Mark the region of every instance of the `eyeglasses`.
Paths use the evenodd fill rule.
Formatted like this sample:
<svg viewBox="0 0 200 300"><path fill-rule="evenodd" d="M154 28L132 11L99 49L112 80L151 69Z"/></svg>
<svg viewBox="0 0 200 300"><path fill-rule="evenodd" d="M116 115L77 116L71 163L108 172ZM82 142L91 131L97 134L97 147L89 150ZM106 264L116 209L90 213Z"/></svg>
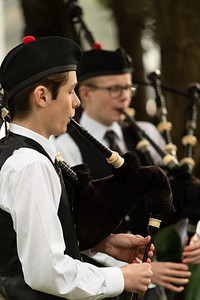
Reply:
<svg viewBox="0 0 200 300"><path fill-rule="evenodd" d="M120 98L122 95L123 91L126 91L131 93L131 96L135 95L136 87L132 85L128 85L124 86L116 85L105 87L93 85L89 85L87 86L93 89L97 89L104 90L108 91L110 97L113 98Z"/></svg>

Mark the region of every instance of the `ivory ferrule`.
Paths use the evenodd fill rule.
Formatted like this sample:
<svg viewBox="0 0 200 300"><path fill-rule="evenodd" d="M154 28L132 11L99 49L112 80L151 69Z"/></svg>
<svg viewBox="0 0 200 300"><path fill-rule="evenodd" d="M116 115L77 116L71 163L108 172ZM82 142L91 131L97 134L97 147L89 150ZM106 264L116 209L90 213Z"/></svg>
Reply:
<svg viewBox="0 0 200 300"><path fill-rule="evenodd" d="M150 218L149 221L149 226L156 227L156 228L160 228L161 220L160 219Z"/></svg>
<svg viewBox="0 0 200 300"><path fill-rule="evenodd" d="M182 140L182 144L185 146L190 145L195 146L197 143L197 138L195 136L191 135L186 135L184 136L183 136Z"/></svg>
<svg viewBox="0 0 200 300"><path fill-rule="evenodd" d="M124 158L121 157L118 152L112 151L112 155L108 158L105 159L107 160L109 164L112 164L114 168L120 168L124 163Z"/></svg>
<svg viewBox="0 0 200 300"><path fill-rule="evenodd" d="M165 165L167 166L172 165L178 165L179 164L177 159L172 155L170 154L166 154L163 159L164 166Z"/></svg>
<svg viewBox="0 0 200 300"><path fill-rule="evenodd" d="M148 148L146 147L150 146L150 143L146 140L141 140L141 142L140 140L136 146L136 150L139 151L143 151L141 150Z"/></svg>
<svg viewBox="0 0 200 300"><path fill-rule="evenodd" d="M172 143L169 143L165 145L164 148L165 151L173 151L171 152L175 151L176 153L177 149L177 146L176 145Z"/></svg>
<svg viewBox="0 0 200 300"><path fill-rule="evenodd" d="M161 132L162 134L162 132L167 131L171 131L172 129L172 123L167 121L163 122L160 122L157 126L157 127L160 133Z"/></svg>

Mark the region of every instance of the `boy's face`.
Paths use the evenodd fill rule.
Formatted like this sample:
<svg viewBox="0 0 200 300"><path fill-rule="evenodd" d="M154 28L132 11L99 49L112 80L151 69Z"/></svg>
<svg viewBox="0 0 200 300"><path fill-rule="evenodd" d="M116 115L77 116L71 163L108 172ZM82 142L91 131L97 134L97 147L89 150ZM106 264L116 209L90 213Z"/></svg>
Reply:
<svg viewBox="0 0 200 300"><path fill-rule="evenodd" d="M75 71L70 71L69 74L69 78L66 84L60 87L58 95L56 99L52 99L52 97L47 107L45 113L46 116L44 121L46 124L47 134L48 136L53 135L59 135L67 131L67 125L70 121L70 119L74 116L75 112L75 108L79 107L80 105L80 101L76 94L74 90L77 84L77 80L76 73Z"/></svg>
<svg viewBox="0 0 200 300"><path fill-rule="evenodd" d="M125 109L130 106L131 98L131 91L128 89L124 89L120 96L113 98L109 91L104 89L93 89L88 87L87 99L84 100L85 110L88 114L91 117L97 121L105 125L109 126L115 121L121 121L121 114L120 110ZM122 87L132 86L132 77L130 73L115 75L101 76L95 79L96 81L95 86L102 87L113 87L117 86ZM81 95L81 88L80 90L80 97Z"/></svg>

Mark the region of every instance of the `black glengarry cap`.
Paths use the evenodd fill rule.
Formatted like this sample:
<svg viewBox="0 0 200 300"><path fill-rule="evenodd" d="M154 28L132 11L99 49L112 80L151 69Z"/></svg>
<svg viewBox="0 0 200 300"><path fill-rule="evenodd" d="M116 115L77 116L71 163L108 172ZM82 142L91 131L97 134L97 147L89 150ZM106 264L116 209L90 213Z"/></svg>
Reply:
<svg viewBox="0 0 200 300"><path fill-rule="evenodd" d="M120 48L115 51L111 51L99 49L94 49L87 51L83 52L81 60L77 70L78 82L80 83L85 80L90 78L99 76L120 74L129 73L133 72L132 61L130 57L128 56L123 48Z"/></svg>
<svg viewBox="0 0 200 300"><path fill-rule="evenodd" d="M60 36L52 36L39 38L35 38L31 36L26 36L21 44L12 49L6 56L3 61L0 68L0 79L1 85L4 91L3 103L7 102L12 96L24 88L34 83L51 74L66 71L76 71L77 67L82 55L82 51L78 44L71 40Z"/></svg>

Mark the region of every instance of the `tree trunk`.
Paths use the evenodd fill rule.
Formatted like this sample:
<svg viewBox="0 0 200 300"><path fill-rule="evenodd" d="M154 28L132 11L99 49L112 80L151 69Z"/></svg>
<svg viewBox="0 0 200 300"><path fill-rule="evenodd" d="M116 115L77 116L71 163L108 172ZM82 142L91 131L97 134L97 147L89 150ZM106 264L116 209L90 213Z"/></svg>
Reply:
<svg viewBox="0 0 200 300"><path fill-rule="evenodd" d="M142 45L141 46L142 31L145 27L144 22L143 8L138 0L129 0L117 1L109 1L109 6L113 11L114 17L117 25L119 42L120 46L124 48L131 57L132 59L134 71L133 77L133 81L136 80L144 81L145 76L142 56L143 52ZM136 95L133 100L132 105L136 110L136 118L142 120L148 119L146 112L146 91L144 86L138 86Z"/></svg>
<svg viewBox="0 0 200 300"><path fill-rule="evenodd" d="M21 5L22 9L24 15L25 23L24 35L32 35L37 37L46 36L51 36L55 35L67 37L77 41L77 37L74 28L71 16L71 6L67 5L64 0L48 0L48 4L46 0L20 0Z"/></svg>

